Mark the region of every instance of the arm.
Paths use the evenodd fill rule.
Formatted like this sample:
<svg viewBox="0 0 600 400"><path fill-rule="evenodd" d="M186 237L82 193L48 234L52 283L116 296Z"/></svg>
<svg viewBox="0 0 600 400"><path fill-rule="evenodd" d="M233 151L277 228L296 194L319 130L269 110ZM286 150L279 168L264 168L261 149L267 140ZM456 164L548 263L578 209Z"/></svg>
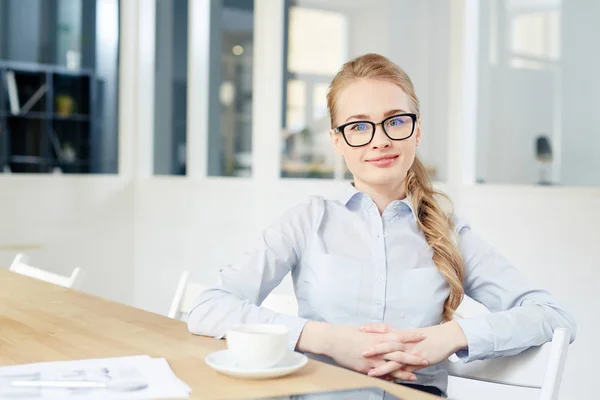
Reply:
<svg viewBox="0 0 600 400"><path fill-rule="evenodd" d="M465 294L486 306L492 313L477 317L456 320L466 336L468 348L456 352L457 356L464 361L468 361L514 355L523 351L530 347L540 345L552 339L554 328L565 327L570 331L572 343L576 334L576 325L572 316L560 305L555 300L549 292L534 287L525 280L518 270L514 267L491 246L478 236L466 225L459 230L459 247L465 263Z"/></svg>
<svg viewBox="0 0 600 400"><path fill-rule="evenodd" d="M310 202L297 206L289 211L273 225L264 231L254 249L245 255L237 262L221 271L218 285L200 294L188 316L188 329L195 334L222 338L230 327L243 323L264 323L285 325L290 330L289 347L294 350L306 320L298 317L281 314L259 306L269 294L298 263L305 245L313 231L316 222L323 213L323 200L313 198Z"/></svg>

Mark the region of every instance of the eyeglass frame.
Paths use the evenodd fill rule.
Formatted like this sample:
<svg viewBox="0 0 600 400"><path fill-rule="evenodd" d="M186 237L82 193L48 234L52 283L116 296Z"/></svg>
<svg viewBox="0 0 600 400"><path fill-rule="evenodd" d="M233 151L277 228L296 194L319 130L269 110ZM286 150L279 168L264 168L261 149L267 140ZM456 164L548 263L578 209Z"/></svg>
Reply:
<svg viewBox="0 0 600 400"><path fill-rule="evenodd" d="M415 113L402 113L390 116L378 123L366 120L351 121L341 125L333 129L333 133L341 133L344 140L350 147L361 147L369 145L372 141L375 135L377 125L381 125L382 129L384 133L390 140L399 141L406 140L410 138L414 133L415 127L419 116ZM372 132L371 139L367 143L359 145L351 145L345 135L344 130L346 127L358 123L368 123L373 127ZM385 128L384 123L389 120L395 118L404 116L409 116L412 120L412 129L410 135L404 138L400 139L396 139L389 136Z"/></svg>

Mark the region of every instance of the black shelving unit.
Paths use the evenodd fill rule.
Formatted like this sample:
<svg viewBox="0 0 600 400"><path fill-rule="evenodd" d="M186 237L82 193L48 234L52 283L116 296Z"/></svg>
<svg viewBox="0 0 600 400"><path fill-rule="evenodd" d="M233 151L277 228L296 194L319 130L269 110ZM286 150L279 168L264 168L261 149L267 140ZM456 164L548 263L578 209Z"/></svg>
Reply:
<svg viewBox="0 0 600 400"><path fill-rule="evenodd" d="M73 71L58 66L0 61L0 168L8 168L15 173L49 173L59 168L62 173L92 173L97 160L92 144L98 143L97 132L97 119L94 111L97 81L92 70L82 70ZM18 96L18 102L15 101L15 91ZM9 94L12 86L13 97Z"/></svg>

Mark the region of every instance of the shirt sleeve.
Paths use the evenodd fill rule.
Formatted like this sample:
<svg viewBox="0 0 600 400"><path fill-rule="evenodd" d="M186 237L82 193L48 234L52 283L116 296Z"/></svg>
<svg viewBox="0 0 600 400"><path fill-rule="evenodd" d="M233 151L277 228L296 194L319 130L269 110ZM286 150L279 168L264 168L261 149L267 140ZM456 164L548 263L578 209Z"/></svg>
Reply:
<svg viewBox="0 0 600 400"><path fill-rule="evenodd" d="M221 270L218 284L199 295L196 299L187 319L188 329L195 334L223 338L228 329L238 324L264 323L285 325L289 330L289 348L294 350L307 319L275 312L260 305L270 293L299 262L304 248L313 233L318 219L323 215L324 203L321 197L312 197L306 202L291 209L272 225L264 231L252 250L244 255L235 263Z"/></svg>
<svg viewBox="0 0 600 400"><path fill-rule="evenodd" d="M457 356L465 362L514 355L534 346L539 346L551 340L555 329L561 327L568 329L571 343L576 337L576 324L573 318L553 297L549 292L535 287L526 280L519 271L490 245L472 231L468 225L461 225L459 229L459 248L465 264L465 294L488 308L491 313L471 318L461 318L457 319L467 338L468 348L457 352Z"/></svg>

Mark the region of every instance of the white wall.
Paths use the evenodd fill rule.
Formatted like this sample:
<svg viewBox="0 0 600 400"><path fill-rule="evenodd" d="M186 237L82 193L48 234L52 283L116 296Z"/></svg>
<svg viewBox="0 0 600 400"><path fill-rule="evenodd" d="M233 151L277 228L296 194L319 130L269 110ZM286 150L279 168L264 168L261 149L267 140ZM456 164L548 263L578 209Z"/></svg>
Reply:
<svg viewBox="0 0 600 400"><path fill-rule="evenodd" d="M0 225L0 245L41 244L42 250L27 251L32 265L66 275L76 267L82 267L82 274L76 285L78 289L113 300L131 304L133 300L134 255L133 240L133 184L121 178L108 176L87 177L46 175L42 176L0 176ZM0 251L0 267L8 267L15 255L14 251Z"/></svg>

